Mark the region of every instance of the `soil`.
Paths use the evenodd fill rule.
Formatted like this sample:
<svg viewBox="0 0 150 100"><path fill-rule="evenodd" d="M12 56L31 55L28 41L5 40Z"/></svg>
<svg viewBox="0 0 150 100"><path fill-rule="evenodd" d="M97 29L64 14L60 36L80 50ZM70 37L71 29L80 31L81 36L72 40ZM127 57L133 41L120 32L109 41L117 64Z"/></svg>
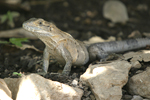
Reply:
<svg viewBox="0 0 150 100"><path fill-rule="evenodd" d="M48 21L55 23L57 27L64 31L68 32L75 38L82 41L87 40L93 36L99 36L107 40L110 36L114 36L118 40L122 40L127 39L130 34L134 31L139 31L142 35L144 37L143 33L150 33L150 27L149 29L150 23L150 9L148 4L150 4L150 0L119 0L124 3L127 8L130 20L126 24L122 24L118 23L111 26L111 21L103 17L102 12L102 8L104 4L107 0L51 0L51 2L48 0L22 0L22 3L28 2L30 6L30 10L26 10L19 7L11 7L6 5L0 6L0 15L5 14L8 10L12 11L16 11L20 13L20 17L14 18L15 28L21 27L23 22L33 17L38 18L42 18ZM41 70L42 62L39 60L42 60L42 52L45 46L40 40L32 40L27 44L33 45L41 51L36 51L33 49L27 49L23 50L19 49L11 44L0 44L0 78L13 77L19 77L12 74L13 72L24 73L22 74L36 73ZM63 68L60 64L56 62L52 59L50 66L53 66L49 69L49 73L44 77L54 80L65 83L74 78L74 75L79 78L82 73L84 73L88 65L78 67L74 66L73 67L69 78L54 78L50 72L56 72L54 73L61 72ZM12 29L6 22L0 25L0 31ZM8 40L7 38L0 40Z"/></svg>

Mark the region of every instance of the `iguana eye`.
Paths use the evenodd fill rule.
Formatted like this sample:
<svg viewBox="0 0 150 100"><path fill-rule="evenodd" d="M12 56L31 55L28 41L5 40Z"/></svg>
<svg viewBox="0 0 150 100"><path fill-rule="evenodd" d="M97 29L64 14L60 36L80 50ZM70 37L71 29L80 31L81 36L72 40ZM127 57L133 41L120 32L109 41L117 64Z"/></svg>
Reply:
<svg viewBox="0 0 150 100"><path fill-rule="evenodd" d="M43 22L39 22L40 26L42 23Z"/></svg>

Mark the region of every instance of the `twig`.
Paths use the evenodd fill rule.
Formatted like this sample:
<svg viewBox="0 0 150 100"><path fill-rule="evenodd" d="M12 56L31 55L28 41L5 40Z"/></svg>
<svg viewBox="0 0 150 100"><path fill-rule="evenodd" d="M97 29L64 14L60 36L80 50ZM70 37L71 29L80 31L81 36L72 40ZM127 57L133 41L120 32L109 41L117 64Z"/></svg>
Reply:
<svg viewBox="0 0 150 100"><path fill-rule="evenodd" d="M11 37L19 38L23 38L34 39L38 39L38 38L29 32L24 30L23 28L18 28L16 29L8 30L4 31L0 31L0 38L13 38Z"/></svg>

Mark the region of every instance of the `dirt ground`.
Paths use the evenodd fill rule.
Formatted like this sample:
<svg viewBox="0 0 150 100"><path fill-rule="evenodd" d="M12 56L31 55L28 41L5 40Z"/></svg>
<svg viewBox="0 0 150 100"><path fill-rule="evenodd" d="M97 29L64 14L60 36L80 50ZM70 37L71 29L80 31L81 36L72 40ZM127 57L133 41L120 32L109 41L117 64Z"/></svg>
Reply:
<svg viewBox="0 0 150 100"><path fill-rule="evenodd" d="M26 1L26 2L30 3L29 4L30 9L28 10L23 9L18 6L14 7L2 4L0 1L0 15L7 13L8 10L12 11L16 11L20 13L20 17L14 18L15 27L11 28L7 23L0 24L0 31L8 30L17 28L21 27L23 22L33 17L38 18L42 18L48 21L51 21L56 24L56 26L62 30L70 33L75 38L82 41L87 40L93 36L99 36L105 39L107 39L111 36L115 36L117 40L122 40L127 39L130 34L134 31L139 31L142 35L142 37L144 37L143 33L150 33L150 9L149 4L150 6L150 0L119 0L124 3L127 8L128 14L130 19L129 20L126 24L122 24L118 23L112 26L110 26L111 22L110 20L104 18L102 14L102 8L106 0L50 0L22 0L22 3ZM35 73L41 70L42 62L36 62L41 60L42 59L42 55L45 45L39 40L29 40L28 44L33 45L41 51L36 51L33 49L29 49L21 50L17 48L11 44L0 44L0 78L11 77L19 77L11 74L14 72L22 73L26 74L31 73ZM86 66L74 67L73 66L70 76L73 76L75 73L78 78L82 73L84 73L88 65L84 65ZM64 68L56 62L52 61L51 68L49 68L49 72L58 72L60 71ZM58 78L57 81L64 82L64 83L69 80L67 79L61 79L60 77L60 81ZM50 78L54 77L48 74L45 78ZM0 38L0 40L8 40L8 38ZM121 31L123 34L119 34ZM73 78L75 77L69 77L71 78L69 79ZM54 79L56 80L56 78L53 78Z"/></svg>

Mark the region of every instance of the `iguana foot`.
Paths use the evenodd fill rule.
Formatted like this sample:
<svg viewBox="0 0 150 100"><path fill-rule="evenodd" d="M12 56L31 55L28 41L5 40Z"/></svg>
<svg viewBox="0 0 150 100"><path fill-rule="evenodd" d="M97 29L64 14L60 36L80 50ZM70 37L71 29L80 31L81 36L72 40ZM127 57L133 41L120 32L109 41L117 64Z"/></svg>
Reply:
<svg viewBox="0 0 150 100"><path fill-rule="evenodd" d="M70 72L71 71L65 71L67 70L64 71L63 69L62 75L64 76L68 76Z"/></svg>

